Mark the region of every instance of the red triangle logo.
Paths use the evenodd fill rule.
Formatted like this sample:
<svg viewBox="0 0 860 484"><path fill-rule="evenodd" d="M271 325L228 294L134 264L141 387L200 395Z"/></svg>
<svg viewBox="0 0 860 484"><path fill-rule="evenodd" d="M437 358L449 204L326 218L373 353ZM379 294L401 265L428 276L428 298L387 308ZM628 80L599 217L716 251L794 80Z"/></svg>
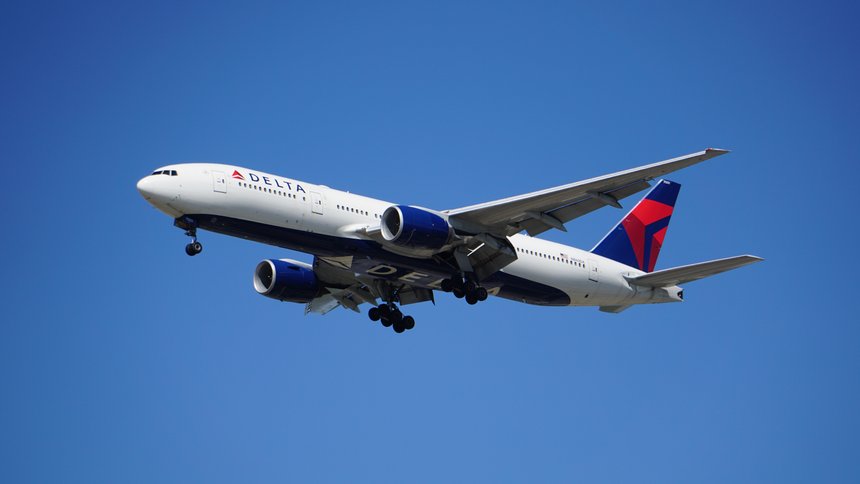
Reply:
<svg viewBox="0 0 860 484"><path fill-rule="evenodd" d="M241 174L236 170L233 171L232 178L233 178L241 180L245 180L244 176Z"/></svg>

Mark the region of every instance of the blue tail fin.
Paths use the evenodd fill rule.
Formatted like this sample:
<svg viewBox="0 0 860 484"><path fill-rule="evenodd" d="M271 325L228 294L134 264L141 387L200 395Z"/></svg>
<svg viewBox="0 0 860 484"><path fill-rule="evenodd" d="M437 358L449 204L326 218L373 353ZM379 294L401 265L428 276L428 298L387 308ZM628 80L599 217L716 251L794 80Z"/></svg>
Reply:
<svg viewBox="0 0 860 484"><path fill-rule="evenodd" d="M593 248L591 252L639 269L648 272L653 271L668 228L669 223L680 188L679 184L665 180L660 180L638 204Z"/></svg>

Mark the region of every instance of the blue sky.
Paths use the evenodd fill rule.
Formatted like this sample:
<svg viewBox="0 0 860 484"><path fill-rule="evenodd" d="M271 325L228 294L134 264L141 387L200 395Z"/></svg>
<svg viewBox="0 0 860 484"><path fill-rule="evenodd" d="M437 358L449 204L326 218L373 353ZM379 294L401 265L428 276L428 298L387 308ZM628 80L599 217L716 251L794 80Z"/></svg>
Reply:
<svg viewBox="0 0 860 484"><path fill-rule="evenodd" d="M858 128L857 8L849 2L650 2L636 3L470 2L439 2L29 3L5 4L0 26L3 64L0 154L5 171L2 298L4 316L0 325L0 481L7 482L787 482L856 482L860 477L860 355L855 311L857 134ZM260 298L250 285L253 267L262 258L308 256L204 232L202 256L184 256L185 236L139 197L133 184L156 166L183 161L224 161L393 201L445 209L517 194L693 152L712 145L734 152L670 177L683 185L658 268L744 253L765 257L767 262L687 285L685 304L638 307L613 316L588 308L536 308L494 298L474 308L443 294L437 304L410 308L419 326L401 336L347 310L303 318L303 307ZM552 240L590 248L622 214L607 208L569 224L569 233L547 233Z"/></svg>

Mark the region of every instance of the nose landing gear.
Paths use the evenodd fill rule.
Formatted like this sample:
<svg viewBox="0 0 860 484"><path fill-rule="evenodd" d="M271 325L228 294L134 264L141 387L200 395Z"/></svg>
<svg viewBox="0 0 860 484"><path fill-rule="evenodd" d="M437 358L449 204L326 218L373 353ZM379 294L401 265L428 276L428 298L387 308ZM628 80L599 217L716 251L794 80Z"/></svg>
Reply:
<svg viewBox="0 0 860 484"><path fill-rule="evenodd" d="M195 220L189 217L182 217L184 218L179 218L174 221L174 225L185 230L185 235L191 237L192 241L184 247L187 255L192 256L199 254L204 249L201 243L197 241L197 232L196 234L197 225Z"/></svg>

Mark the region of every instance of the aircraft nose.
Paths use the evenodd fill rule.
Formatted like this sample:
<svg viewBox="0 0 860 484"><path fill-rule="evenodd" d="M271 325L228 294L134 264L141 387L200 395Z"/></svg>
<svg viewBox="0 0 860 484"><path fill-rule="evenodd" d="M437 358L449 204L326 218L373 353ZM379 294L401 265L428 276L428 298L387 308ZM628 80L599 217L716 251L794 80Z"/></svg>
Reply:
<svg viewBox="0 0 860 484"><path fill-rule="evenodd" d="M139 180L136 185L138 190L143 197L148 200L152 198L154 194L154 181L152 180L152 176L148 176Z"/></svg>
<svg viewBox="0 0 860 484"><path fill-rule="evenodd" d="M175 199L178 195L176 186L170 182L170 177L155 175L150 175L139 180L137 184L137 188L143 198L151 203L156 204L164 203Z"/></svg>

